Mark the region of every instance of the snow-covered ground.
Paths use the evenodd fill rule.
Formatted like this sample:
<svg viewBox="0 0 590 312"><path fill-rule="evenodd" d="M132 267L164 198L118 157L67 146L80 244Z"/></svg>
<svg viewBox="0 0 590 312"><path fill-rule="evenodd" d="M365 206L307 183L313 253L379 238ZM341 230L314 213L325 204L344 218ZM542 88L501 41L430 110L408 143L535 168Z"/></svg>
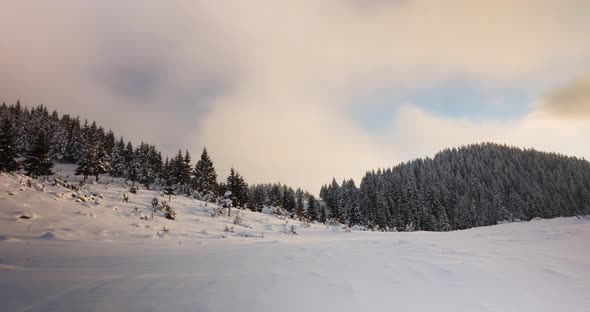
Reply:
<svg viewBox="0 0 590 312"><path fill-rule="evenodd" d="M0 178L0 311L371 311L376 310L399 311L590 311L590 218L564 218L509 224L445 233L412 232L404 233L348 232L340 228L315 224L308 228L298 221L286 221L271 215L241 211L242 226L233 224L234 217L211 216L214 205L181 196L173 196L171 206L178 211L177 220L168 220L157 214L151 218L151 201L154 196L163 199L158 192L142 190L136 195L130 194L122 182L103 177L100 184L90 184L87 190L76 192L64 187L34 181L29 188L22 176L2 174ZM80 179L72 176L72 166L56 167L58 176L71 182ZM129 203L121 202L123 192L129 195ZM292 224L299 235L288 233Z"/></svg>

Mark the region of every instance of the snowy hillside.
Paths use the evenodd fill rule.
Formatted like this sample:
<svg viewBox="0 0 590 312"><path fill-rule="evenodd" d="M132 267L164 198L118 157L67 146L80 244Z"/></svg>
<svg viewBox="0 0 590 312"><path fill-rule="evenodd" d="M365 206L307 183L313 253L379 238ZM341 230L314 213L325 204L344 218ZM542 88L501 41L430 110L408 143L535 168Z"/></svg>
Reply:
<svg viewBox="0 0 590 312"><path fill-rule="evenodd" d="M342 228L313 224L307 227L301 221L285 220L271 214L232 210L232 216L216 215L217 206L182 196L172 196L171 207L177 211L177 220L169 220L159 213L152 214L152 199L167 200L160 192L143 190L131 195L123 181L105 177L97 184L89 184L78 192L59 183L32 181L29 187L25 176L0 174L0 298L3 311L354 311L391 310L418 311L588 311L590 283L590 218L564 218L507 224L445 233L423 232L399 233L348 231ZM57 165L54 171L59 179L77 185L72 165ZM129 197L128 202L122 202L124 195Z"/></svg>
<svg viewBox="0 0 590 312"><path fill-rule="evenodd" d="M226 215L228 209L223 209L223 215L211 216L218 210L218 206L181 195L171 197L170 205L177 213L177 220L168 220L161 214L156 213L152 216L152 199L157 198L159 202L169 200L161 191L151 191L140 188L137 194L130 194L128 184L119 179L104 177L97 184L89 180L80 190L76 191L61 185L54 185L53 178L57 177L60 181L67 181L69 185L78 186L81 177L73 175L74 165L56 165L55 174L44 183L33 179L31 186L27 186L28 177L21 175L1 175L2 216L4 221L17 221L2 223L2 234L14 237L24 238L43 237L61 240L84 241L112 241L119 242L138 239L163 239L181 242L188 239L203 243L220 238L255 238L264 236L266 240L287 235L292 235L291 226L295 226L295 232L325 230L325 225L315 225L305 228L303 222L292 220L284 220L270 214L255 213L245 210L232 209L231 218ZM128 202L123 202L124 195L129 198ZM165 227L170 234L162 233Z"/></svg>

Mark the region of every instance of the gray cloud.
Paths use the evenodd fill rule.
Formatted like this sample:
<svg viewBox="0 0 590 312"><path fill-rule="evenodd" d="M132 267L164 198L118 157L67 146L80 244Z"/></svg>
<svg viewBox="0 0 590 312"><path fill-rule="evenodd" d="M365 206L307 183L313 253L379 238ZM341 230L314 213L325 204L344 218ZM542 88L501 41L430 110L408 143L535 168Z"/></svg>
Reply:
<svg viewBox="0 0 590 312"><path fill-rule="evenodd" d="M359 177L365 169L389 165L400 159L399 150L422 149L410 140L394 146L368 134L345 113L351 95L385 85L416 90L457 77L467 77L483 84L509 85L523 81L534 82L566 66L575 67L588 64L590 49L587 32L590 26L588 1L525 0L521 1L415 0L336 0L178 1L134 0L76 1L68 0L40 1L4 0L0 12L0 101L13 102L18 98L28 105L44 104L64 112L90 118L135 141L144 140L158 145L169 155L181 146L197 154L206 144L222 176L234 164L250 182L277 180L315 190L333 175ZM445 137L437 137L438 144L446 144Z"/></svg>
<svg viewBox="0 0 590 312"><path fill-rule="evenodd" d="M0 46L4 51L0 57L0 100L13 104L19 97L25 105L44 104L59 111L92 119L135 141L149 141L162 146L165 153L171 154L178 148L192 148L194 143L177 133L188 133L197 128L210 106L213 98L229 93L240 76L240 60L235 57L232 39L223 35L222 25L203 14L192 5L179 1L164 5L156 1L79 1L57 0L50 3L43 1L8 1L3 3L0 18L3 22L0 39Z"/></svg>
<svg viewBox="0 0 590 312"><path fill-rule="evenodd" d="M548 96L544 108L549 112L557 115L561 117L572 118L590 118L590 74L587 75L575 80L566 86L555 91Z"/></svg>

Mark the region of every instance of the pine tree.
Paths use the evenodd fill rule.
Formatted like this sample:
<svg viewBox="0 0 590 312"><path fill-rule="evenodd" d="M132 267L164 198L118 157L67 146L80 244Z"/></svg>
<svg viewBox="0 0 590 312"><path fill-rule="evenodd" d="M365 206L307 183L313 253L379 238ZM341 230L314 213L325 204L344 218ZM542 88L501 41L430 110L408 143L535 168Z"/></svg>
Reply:
<svg viewBox="0 0 590 312"><path fill-rule="evenodd" d="M54 115L58 113L56 113L55 111L53 116L52 114L52 123L54 123L52 126L52 132L50 135L50 143L49 158L60 162L64 161L67 144L67 139L66 128L59 125L59 118ZM56 122L54 118L58 118Z"/></svg>
<svg viewBox="0 0 590 312"><path fill-rule="evenodd" d="M170 162L168 157L167 156L163 164L162 169L160 173L159 178L163 180L167 183L172 183L171 176L172 175L171 171Z"/></svg>
<svg viewBox="0 0 590 312"><path fill-rule="evenodd" d="M217 181L217 175L207 151L204 147L200 160L196 163L194 172L193 185L194 189L207 199L211 198L214 193L215 193Z"/></svg>
<svg viewBox="0 0 590 312"><path fill-rule="evenodd" d="M126 166L125 161L125 143L122 136L119 141L115 144L111 153L111 167L110 174L115 177L120 177L124 175Z"/></svg>
<svg viewBox="0 0 590 312"><path fill-rule="evenodd" d="M5 172L10 172L14 171L19 170L20 166L16 160L17 156L15 145L13 137L13 131L11 122L6 117L1 121L0 130L0 171Z"/></svg>
<svg viewBox="0 0 590 312"><path fill-rule="evenodd" d="M68 129L66 130L67 136L67 143L65 149L64 156L64 160L69 162L76 163L80 160L81 156L81 151L85 143L80 126L80 122L79 118L70 120L68 125Z"/></svg>
<svg viewBox="0 0 590 312"><path fill-rule="evenodd" d="M285 184L283 187L283 208L288 211L291 216L292 216L296 207L295 191L291 187L287 187Z"/></svg>
<svg viewBox="0 0 590 312"><path fill-rule="evenodd" d="M31 149L27 152L24 164L24 168L26 172L26 174L34 178L41 176L47 176L53 174L52 170L53 164L48 158L48 154L49 148L45 131L39 131L37 137L32 146Z"/></svg>
<svg viewBox="0 0 590 312"><path fill-rule="evenodd" d="M191 156L188 150L186 150L185 153L182 164L182 183L187 186L190 186L191 177L192 171L191 160Z"/></svg>
<svg viewBox="0 0 590 312"><path fill-rule="evenodd" d="M76 175L83 175L83 181L86 182L87 177L93 175L97 171L96 166L97 168L97 156L96 152L92 146L88 146L83 149L82 155L79 161L78 160L78 165L75 172Z"/></svg>
<svg viewBox="0 0 590 312"><path fill-rule="evenodd" d="M127 180L132 181L132 188L134 187L135 183L138 179L140 174L141 168L140 161L139 163L138 155L134 152L132 150L131 154L131 158L129 166L127 169L127 173L126 178Z"/></svg>
<svg viewBox="0 0 590 312"><path fill-rule="evenodd" d="M449 224L449 219L447 215L446 210L443 209L440 213L439 218L437 225L437 230L440 231L450 231L451 229L450 222Z"/></svg>
<svg viewBox="0 0 590 312"><path fill-rule="evenodd" d="M326 197L324 200L330 212L330 218L338 222L343 222L343 216L342 207L340 207L342 203L340 199L341 193L340 187L334 177L331 184L327 189Z"/></svg>
<svg viewBox="0 0 590 312"><path fill-rule="evenodd" d="M308 199L308 206L306 212L306 218L311 221L315 221L319 219L319 205L317 201L313 195L310 195Z"/></svg>
<svg viewBox="0 0 590 312"><path fill-rule="evenodd" d="M296 193L296 205L295 214L298 220L303 220L305 211L304 209L303 196L303 191L300 189L298 189Z"/></svg>
<svg viewBox="0 0 590 312"><path fill-rule="evenodd" d="M360 209L359 192L357 188L353 179L349 179L343 183L341 188L342 192L341 197L341 205L342 209L347 221L350 226L357 225L361 225L365 224L363 215Z"/></svg>
<svg viewBox="0 0 590 312"><path fill-rule="evenodd" d="M283 199L282 201L283 197L281 190L281 185L279 184L273 184L270 191L269 196L270 206L279 207L283 206L282 205Z"/></svg>
<svg viewBox="0 0 590 312"><path fill-rule="evenodd" d="M179 150L176 156L172 159L170 163L171 171L171 180L173 184L175 184L179 185L183 183L184 177L183 178L184 170L184 158L181 150Z"/></svg>
<svg viewBox="0 0 590 312"><path fill-rule="evenodd" d="M227 179L227 184L228 190L232 193L231 198L234 207L245 207L248 200L248 187L246 183L239 173L234 170L235 169L231 167L230 174Z"/></svg>
<svg viewBox="0 0 590 312"><path fill-rule="evenodd" d="M155 171L157 154L150 145L149 145L142 142L136 150L136 155L137 161L140 165L138 173L138 182L149 188L151 184L155 181L157 175Z"/></svg>
<svg viewBox="0 0 590 312"><path fill-rule="evenodd" d="M319 206L319 220L320 222L325 224L327 221L327 216L325 203L321 202L320 202L318 206Z"/></svg>
<svg viewBox="0 0 590 312"><path fill-rule="evenodd" d="M260 185L255 185L257 186L252 186L250 189L250 195L249 197L250 201L248 205L251 210L261 212L264 205L266 197L264 186Z"/></svg>
<svg viewBox="0 0 590 312"><path fill-rule="evenodd" d="M104 145L100 144L102 145L99 145L98 150L96 154L96 167L95 165L93 174L95 175L96 181L97 182L98 182L100 174L104 174L108 173L111 169L110 157L109 154Z"/></svg>

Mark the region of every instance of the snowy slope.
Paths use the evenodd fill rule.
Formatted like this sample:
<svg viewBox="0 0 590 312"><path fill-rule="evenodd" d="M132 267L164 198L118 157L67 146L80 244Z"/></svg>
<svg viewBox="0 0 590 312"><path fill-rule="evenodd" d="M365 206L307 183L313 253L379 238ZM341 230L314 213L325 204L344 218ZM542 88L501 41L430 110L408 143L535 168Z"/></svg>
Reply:
<svg viewBox="0 0 590 312"><path fill-rule="evenodd" d="M286 221L271 215L241 211L244 226L233 225L234 218L209 215L213 205L180 196L172 197L172 205L178 212L178 220L171 221L157 215L150 221L140 217L151 217L151 200L158 192L142 190L126 203L119 201L128 188L121 182L106 178L78 193L64 187L35 183L29 188L19 175L0 175L0 311L330 311L391 310L420 311L590 311L590 219L565 218L508 224L447 233L398 233L350 232L317 224L305 229L299 221L289 221L287 228L293 224L299 235L283 233ZM71 175L72 166L58 166L57 175L71 182L79 178ZM224 232L225 225L234 228L233 232ZM164 227L170 230L170 234L161 234Z"/></svg>

